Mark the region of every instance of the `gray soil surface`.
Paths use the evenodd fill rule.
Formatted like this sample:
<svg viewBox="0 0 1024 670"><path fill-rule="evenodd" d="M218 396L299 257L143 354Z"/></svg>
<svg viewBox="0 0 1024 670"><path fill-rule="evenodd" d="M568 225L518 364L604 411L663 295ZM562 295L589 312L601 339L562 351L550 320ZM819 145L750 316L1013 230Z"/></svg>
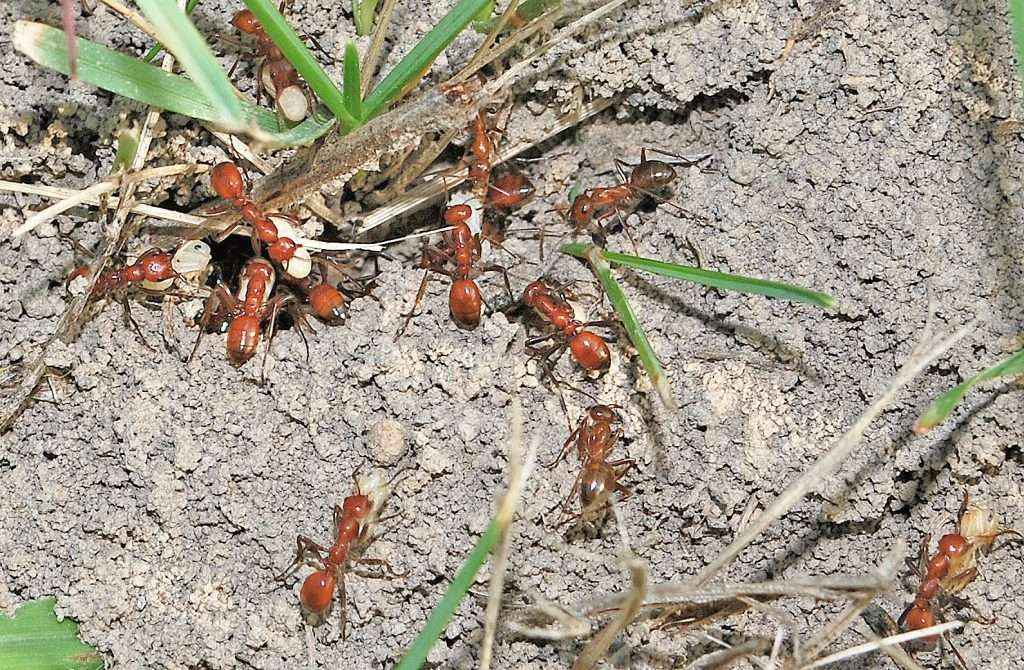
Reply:
<svg viewBox="0 0 1024 670"><path fill-rule="evenodd" d="M697 17L659 2L633 3L592 31L519 97L547 104L577 84L592 98L624 93L621 104L542 147L546 160L525 164L541 196L517 216L512 226L551 224L569 186L609 183L614 158L636 159L641 147L714 154L708 165L684 169L674 197L690 214L646 206L630 223L641 254L692 264L696 247L704 267L798 283L839 297L838 312L627 273L621 275L681 402L679 412L665 412L627 348L617 344L611 371L598 380L584 380L565 356L557 373L603 401L624 406L623 452L640 462L625 482L636 494L623 505L630 538L656 581L683 579L715 558L744 522L817 458L884 388L920 336L931 301L940 329L980 317L977 331L927 371L874 424L848 464L770 529L726 571L729 580L838 575L868 571L899 540L915 549L925 533L950 530L965 488L1012 527L1024 529L1021 393L1014 385L987 385L932 434L916 437L909 426L932 397L1015 349L1024 311L1022 272L1020 98L1003 4L880 0L831 8L805 3L728 1ZM291 668L306 664L306 631L296 592L272 581L292 557L297 532L329 542L332 506L349 493L354 471L407 469L372 551L409 575L392 581L349 578L349 638L342 641L336 618L313 628L313 668L389 667L414 636L488 521L494 498L504 489L511 398L525 406L527 442L542 440L541 460L550 460L569 433L557 399L524 353L525 326L496 313L471 333L454 328L447 313L447 283L435 281L405 338L392 343L420 279L412 247L385 262L376 300L356 299L346 326L320 329L306 351L293 330L278 335L261 386L259 360L232 369L219 336L207 336L191 366L183 363L195 333L175 316L171 352L159 346L160 310L133 309L155 351L146 350L113 304L89 321L77 341L53 355L55 402L34 402L0 441L0 609L50 594L116 668ZM10 47L14 19L57 21L55 2L6 3L0 14L0 177L80 189L109 171L115 128L138 115L137 106L35 67ZM554 530L555 507L575 477L575 458L534 476L512 539L506 599L512 613L541 596L567 605L627 588L613 519L588 538ZM0 239L0 365L18 364L52 333L66 303L62 286L73 256L50 223L22 240ZM996 623L967 626L954 640L974 668L1024 668L1024 549L1010 544L987 558L965 595ZM706 638L635 624L616 646L635 668L681 667L711 648ZM440 668L475 668L483 626L487 570L429 658ZM223 149L186 119L167 115L153 149L156 162L219 161ZM536 641L499 633L495 668L570 667L582 643ZM352 29L334 2L293 3L292 19L334 54ZM78 23L82 35L136 53L149 42L102 7ZM401 1L392 37L404 48L425 32L442 9ZM838 614L841 606L796 599L780 601L804 637ZM715 624L712 634L736 642L780 626L761 612ZM514 289L537 277L536 242L511 236L510 247L529 259L512 270ZM78 211L56 222L91 246L100 234L94 211ZM3 194L0 226L7 232L43 200ZM166 192L163 204L185 210L209 197L207 179ZM438 61L436 79L465 62L478 38L466 36ZM233 9L201 4L196 15L203 31L221 31ZM581 264L561 259L551 274L561 280L590 278ZM898 588L880 600L894 618L913 596ZM838 668L887 668L893 662L875 654ZM589 400L566 393L573 422ZM864 641L852 629L832 646L837 649ZM951 658L925 653L924 663L950 668ZM499 297L500 281L487 279L484 294ZM617 233L609 245L628 252L627 237Z"/></svg>

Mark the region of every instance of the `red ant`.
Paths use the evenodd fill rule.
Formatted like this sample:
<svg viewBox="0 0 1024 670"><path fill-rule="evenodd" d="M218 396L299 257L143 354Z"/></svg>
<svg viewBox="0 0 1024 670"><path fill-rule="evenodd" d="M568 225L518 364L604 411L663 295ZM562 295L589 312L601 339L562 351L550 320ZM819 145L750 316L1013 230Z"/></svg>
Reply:
<svg viewBox="0 0 1024 670"><path fill-rule="evenodd" d="M1016 531L1000 527L993 513L969 503L969 494L965 492L958 520L956 532L943 535L938 542L938 552L929 559L928 550L931 535L926 535L922 542L917 568L921 581L913 602L900 616L897 625L907 631L921 630L936 625L937 619L941 620L943 607L950 605L973 610L978 620L987 624L993 623L995 619L984 619L967 600L954 596L972 583L978 573L977 562L979 557L990 550L993 543L1000 535L1008 533L1021 534ZM919 647L927 649L935 648L940 636L932 635L915 641ZM949 644L957 659L964 668L968 666L957 649Z"/></svg>
<svg viewBox="0 0 1024 670"><path fill-rule="evenodd" d="M535 192L532 182L521 172L517 170L507 169L495 175L488 185L487 197L485 201L487 207L504 211L516 209L532 197Z"/></svg>
<svg viewBox="0 0 1024 670"><path fill-rule="evenodd" d="M200 323L200 332L189 358L193 359L204 332L212 328L227 332L226 348L228 357L233 366L239 367L253 357L259 344L263 324L269 321L271 330L268 336L268 346L273 337L273 328L281 308L289 298L278 296L271 299L275 278L275 273L272 265L263 258L253 258L248 261L241 272L237 299L224 284L219 283L208 299Z"/></svg>
<svg viewBox="0 0 1024 670"><path fill-rule="evenodd" d="M303 535L297 536L296 556L290 566L275 579L282 581L303 566L308 565L316 569L303 581L299 595L300 602L306 610L320 617L325 616L333 602L336 591L340 593L342 635L345 636L347 596L344 585L345 574L352 565L369 565L380 566L388 572L389 576L400 577L385 559L363 557L363 553L372 541L374 529L378 521L380 512L391 488L380 473L372 473L366 477L355 477L356 493L345 498L341 506L335 505L333 522L335 539L330 547L323 546Z"/></svg>
<svg viewBox="0 0 1024 670"><path fill-rule="evenodd" d="M211 184L218 195L238 208L244 220L251 225L255 245L257 240L267 245L267 252L271 259L281 264L289 275L301 279L309 274L311 267L310 256L308 250L295 242L297 221L289 215L278 213L265 213L251 200L245 196L245 186L240 172L234 162L222 162L214 167L211 177ZM230 229L223 234L230 233Z"/></svg>
<svg viewBox="0 0 1024 670"><path fill-rule="evenodd" d="M192 299L193 295L174 293L169 290L177 279L197 284L209 269L210 248L202 241L185 241L174 253L156 248L147 249L132 263L106 270L98 276L88 299L92 301L111 297L122 305L126 321L135 329L144 346L150 348L142 334L140 327L131 315L128 293L135 286L147 295L174 296ZM64 284L68 287L75 278L88 276L92 271L87 265L74 267ZM79 243L72 241L77 252L88 253Z"/></svg>
<svg viewBox="0 0 1024 670"><path fill-rule="evenodd" d="M246 9L236 13L231 22L239 31L255 38L257 54L265 59L259 69L258 77L265 89L274 97L277 108L283 117L292 123L298 123L305 119L311 106L308 90L301 84L298 73L294 67L277 47L250 10Z"/></svg>
<svg viewBox="0 0 1024 670"><path fill-rule="evenodd" d="M551 287L542 280L537 280L528 285L523 294L523 303L532 308L546 321L556 328L556 332L530 339L526 343L531 355L541 358L546 369L550 372L551 357L556 360L568 347L573 360L588 371L603 371L609 367L611 358L609 347L603 338L586 329L591 326L607 326L615 323L608 321L594 321L583 323L577 320L572 306L561 296L555 294ZM559 336L563 337L563 341L543 350L535 349L536 345Z"/></svg>
<svg viewBox="0 0 1024 670"><path fill-rule="evenodd" d="M669 205L682 212L682 208L659 196L654 192L671 184L678 176L672 164L659 160L647 160L645 147L641 151L640 163L632 165L616 158L614 166L621 182L612 186L588 189L574 199L567 212L567 217L578 230L589 228L602 238L606 232L601 224L603 220L617 215L625 229L625 224L621 216L623 211L632 207L646 194L661 203ZM688 164L694 164L710 156L705 154L690 158L652 149L666 155L675 157ZM626 177L625 168L630 168L630 174Z"/></svg>
<svg viewBox="0 0 1024 670"><path fill-rule="evenodd" d="M442 243L436 247L425 246L420 265L426 270L413 306L395 340L399 339L407 328L425 294L431 272L446 275L452 279L449 297L450 312L455 323L464 329L473 329L479 324L483 299L480 290L473 277L487 272L501 272L511 300L512 293L505 268L497 265L485 265L479 268L475 267L481 261L481 247L479 237L473 233L468 224L473 215L472 208L464 203L446 207L443 213L444 222L453 228L445 232ZM449 264L453 265L454 269L448 269Z"/></svg>
<svg viewBox="0 0 1024 670"><path fill-rule="evenodd" d="M620 494L623 501L633 495L631 490L619 483L620 479L637 464L631 458L612 461L608 459L620 436L621 419L614 406L600 405L590 406L583 419L565 442L557 458L546 466L551 468L565 458L574 444L582 466L581 471L577 476L572 489L562 505L563 514L567 513L575 494L580 493L581 514L569 518L564 523L576 518L592 521L607 507L610 496L614 493Z"/></svg>

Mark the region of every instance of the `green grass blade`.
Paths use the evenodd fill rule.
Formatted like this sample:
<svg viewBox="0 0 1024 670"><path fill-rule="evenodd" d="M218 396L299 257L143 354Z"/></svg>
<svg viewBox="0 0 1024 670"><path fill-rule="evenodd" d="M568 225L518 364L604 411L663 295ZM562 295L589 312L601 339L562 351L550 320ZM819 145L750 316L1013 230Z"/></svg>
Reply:
<svg viewBox="0 0 1024 670"><path fill-rule="evenodd" d="M399 63L379 84L366 99L363 106L366 120L384 110L405 89L425 74L437 57L487 4L490 0L460 0L456 6L444 16L441 20Z"/></svg>
<svg viewBox="0 0 1024 670"><path fill-rule="evenodd" d="M78 50L78 76L81 81L142 103L204 121L215 122L218 117L217 111L192 81L184 77L166 72L159 68L82 38L77 38ZM15 25L13 39L14 47L42 66L68 74L67 51L64 31L42 24L19 20ZM247 126L255 125L270 136L267 141L270 146L293 146L309 144L333 126L333 120L310 118L292 129L278 133L279 123L276 114L264 108L240 101L244 121Z"/></svg>
<svg viewBox="0 0 1024 670"><path fill-rule="evenodd" d="M353 16L357 35L362 36L368 35L372 31L374 18L378 3L378 0L353 0Z"/></svg>
<svg viewBox="0 0 1024 670"><path fill-rule="evenodd" d="M1024 349L1005 360L985 370L939 396L917 421L914 426L914 431L918 433L924 433L944 421L969 391L979 384L1002 377L1019 375L1024 374Z"/></svg>
<svg viewBox="0 0 1024 670"><path fill-rule="evenodd" d="M558 7L562 4L561 0L523 0L516 9L512 19L506 25L504 31L509 30L538 18L550 9ZM486 34L494 29L500 19L500 15L489 16L485 18L473 20L473 30ZM493 12L493 2L491 8Z"/></svg>
<svg viewBox="0 0 1024 670"><path fill-rule="evenodd" d="M663 404L670 410L678 409L670 386L658 359L624 292L612 274L611 269L602 256L602 249L593 245L585 247L579 245L583 252L581 256L589 262L593 269L611 303L622 321L623 326Z"/></svg>
<svg viewBox="0 0 1024 670"><path fill-rule="evenodd" d="M416 670L424 664L431 649L447 627L454 613L470 588L477 573L499 540L502 532L502 524L496 516L480 538L469 556L456 574L438 605L433 609L424 626L394 670Z"/></svg>
<svg viewBox="0 0 1024 670"><path fill-rule="evenodd" d="M294 30L277 9L276 0L245 0L245 4L253 13L271 39L319 98L331 111L339 121L342 131L347 133L360 125L359 121L351 115L345 105L342 93L330 78Z"/></svg>
<svg viewBox="0 0 1024 670"><path fill-rule="evenodd" d="M344 60L344 85L343 94L346 106L352 116L361 122L364 118L360 87L361 83L361 75L358 50L354 42L350 41L346 45Z"/></svg>
<svg viewBox="0 0 1024 670"><path fill-rule="evenodd" d="M789 284L724 273L613 252L603 251L601 256L609 262L660 275L726 290L762 295L811 304L830 310L834 308L835 300L829 295ZM586 255L587 245L574 243L562 246L561 252L582 258Z"/></svg>
<svg viewBox="0 0 1024 670"><path fill-rule="evenodd" d="M1012 31L1015 48L1017 55L1017 62L1018 70L1024 77L1024 0L1010 0L1010 7L1012 23Z"/></svg>
<svg viewBox="0 0 1024 670"><path fill-rule="evenodd" d="M28 602L19 607L11 619L0 615L0 668L7 670L99 670L103 668L103 660L98 651L78 640L78 624L69 618L58 622L54 612L55 598L46 598Z"/></svg>
<svg viewBox="0 0 1024 670"><path fill-rule="evenodd" d="M246 124L239 100L225 72L221 69L208 45L185 13L173 2L166 0L137 0L137 4L150 22L167 50L172 53L202 93L217 111L218 118L211 121L233 132L244 131Z"/></svg>
<svg viewBox="0 0 1024 670"><path fill-rule="evenodd" d="M164 48L163 44L158 43L151 47L142 60L147 63L151 63ZM185 9L185 13L190 17L199 0L188 0Z"/></svg>

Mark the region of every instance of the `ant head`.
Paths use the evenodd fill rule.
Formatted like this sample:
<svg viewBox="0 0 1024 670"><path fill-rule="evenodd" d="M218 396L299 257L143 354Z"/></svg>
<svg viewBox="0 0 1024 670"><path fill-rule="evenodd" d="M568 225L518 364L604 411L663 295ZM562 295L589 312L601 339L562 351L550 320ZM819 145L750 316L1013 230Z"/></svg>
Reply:
<svg viewBox="0 0 1024 670"><path fill-rule="evenodd" d="M211 185L220 197L227 200L232 200L241 196L244 192L244 182L237 166L232 162L227 161L219 164L214 167L211 175Z"/></svg>
<svg viewBox="0 0 1024 670"><path fill-rule="evenodd" d="M351 515L357 520L366 516L370 510L372 506L370 499L366 494L357 494L348 496L343 502L343 513L347 516Z"/></svg>
<svg viewBox="0 0 1024 670"><path fill-rule="evenodd" d="M450 310L453 318L460 327L467 329L474 329L480 322L482 299L479 288L473 280L464 278L452 281L449 299Z"/></svg>
<svg viewBox="0 0 1024 670"><path fill-rule="evenodd" d="M594 211L594 206L593 199L585 193L582 193L573 200L572 205L569 211L569 217L574 224L579 225L584 225L589 223Z"/></svg>
<svg viewBox="0 0 1024 670"><path fill-rule="evenodd" d="M615 485L616 477L614 469L603 463L590 463L584 467L581 477L580 486L580 498L584 515L592 514L606 505Z"/></svg>
<svg viewBox="0 0 1024 670"><path fill-rule="evenodd" d="M537 299L543 295L546 295L551 291L543 280L536 280L529 284L524 291L523 296L523 302L529 306L533 306Z"/></svg>
<svg viewBox="0 0 1024 670"><path fill-rule="evenodd" d="M456 225L460 223L466 223L472 218L472 208L466 204L458 204L446 207L443 212L443 218L446 224L451 225Z"/></svg>
<svg viewBox="0 0 1024 670"><path fill-rule="evenodd" d="M249 9L244 9L235 14L231 22L234 27L240 31L247 34L254 34L260 30L261 26L253 13Z"/></svg>
<svg viewBox="0 0 1024 670"><path fill-rule="evenodd" d="M610 423L621 422L621 418L612 406L602 405L596 405L591 407L588 411L589 418L594 421L605 423Z"/></svg>
<svg viewBox="0 0 1024 670"><path fill-rule="evenodd" d="M315 614L322 616L330 609L332 603L337 580L332 571L322 569L314 572L307 577L300 590L300 602L305 609Z"/></svg>

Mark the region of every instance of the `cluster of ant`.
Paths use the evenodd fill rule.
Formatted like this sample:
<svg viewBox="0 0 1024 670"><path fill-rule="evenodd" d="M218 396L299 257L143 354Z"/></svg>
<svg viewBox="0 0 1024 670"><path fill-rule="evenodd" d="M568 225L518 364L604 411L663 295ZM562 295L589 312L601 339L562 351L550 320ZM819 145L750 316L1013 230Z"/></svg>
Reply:
<svg viewBox="0 0 1024 670"><path fill-rule="evenodd" d="M470 139L461 164L471 189L448 202L439 216L446 227L440 244L424 247L419 264L425 272L412 306L395 338L401 338L424 297L431 273L450 278L449 311L457 327L472 330L479 325L485 300L475 279L486 273L501 273L509 299L505 311L528 308L546 325L547 332L527 340L527 350L554 383L554 365L567 349L573 361L587 372L600 373L608 369L612 358L608 340L594 330L617 325L613 320L580 321L562 289L544 277L531 281L516 300L505 267L483 261L483 240L500 247L502 233L486 217L516 209L532 197L534 189L527 176L513 169L497 170L497 134L483 111L476 114L468 129ZM329 325L342 323L348 297L371 294L373 277L352 277L322 254L315 257L301 244L296 217L280 212L266 212L247 196L243 178L235 163L223 162L213 168L210 184L218 195L237 209L251 237L254 254L240 271L235 294L220 280L208 291L191 360L205 331L226 334L227 357L234 366L243 365L256 353L265 328L268 352L279 315L286 311L304 339L310 315ZM392 487L380 472L355 477L355 492L334 509L333 543L327 547L299 534L295 558L278 579L285 580L302 566L315 569L303 582L298 596L304 610L323 618L339 595L343 635L346 616L345 576L361 566L377 567L382 576L399 576L384 559L364 557ZM928 559L929 537L923 542L917 570L922 580L913 601L896 624L908 632L932 627L949 607L965 607L968 603L957 596L978 574L977 563L1001 534L1016 532L1001 528L989 512L969 503L966 494L956 532L941 537L936 554ZM553 468L575 450L580 464L572 489L560 505L564 520L599 521L615 496L622 501L633 493L619 481L637 464L630 458L611 458L620 437L622 419L615 406L597 403L588 408L548 468ZM127 296L134 286L149 294L174 295L175 282L194 289L208 279L211 254L207 244L190 239L173 252L149 248L133 262L100 274L89 299L112 298L121 302L130 321ZM636 166L617 161L618 183L584 191L569 204L564 217L576 231L587 231L602 241L614 216L628 235L622 215L648 196L669 185L678 177L672 163L648 159L644 149ZM294 69L248 10L242 10L231 21L237 29L255 38L262 61L258 77L284 118L294 123L305 117L313 102ZM918 639L917 647L935 647L938 636ZM580 512L570 514L577 498ZM79 267L73 277L89 272ZM275 285L279 272L283 286Z"/></svg>

